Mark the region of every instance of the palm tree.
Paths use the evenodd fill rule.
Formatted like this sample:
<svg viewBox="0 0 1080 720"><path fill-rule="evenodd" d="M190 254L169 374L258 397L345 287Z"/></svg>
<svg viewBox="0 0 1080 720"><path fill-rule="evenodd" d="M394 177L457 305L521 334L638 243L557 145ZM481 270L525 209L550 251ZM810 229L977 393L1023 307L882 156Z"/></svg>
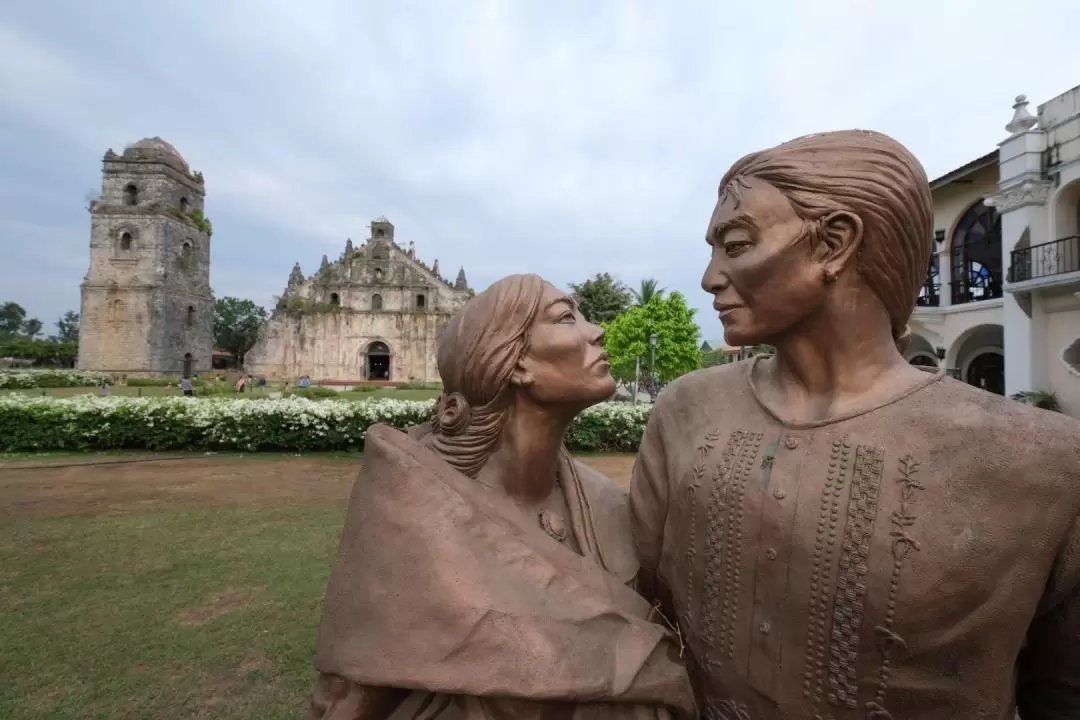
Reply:
<svg viewBox="0 0 1080 720"><path fill-rule="evenodd" d="M634 298L636 306L644 306L654 297L661 297L667 289L658 287L658 281L654 278L646 278L641 280L639 289L630 291Z"/></svg>

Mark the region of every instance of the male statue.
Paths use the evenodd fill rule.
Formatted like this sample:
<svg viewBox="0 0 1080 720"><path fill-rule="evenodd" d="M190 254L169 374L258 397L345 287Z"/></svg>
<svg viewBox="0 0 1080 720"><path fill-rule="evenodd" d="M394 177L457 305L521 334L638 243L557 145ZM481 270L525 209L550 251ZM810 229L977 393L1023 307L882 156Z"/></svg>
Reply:
<svg viewBox="0 0 1080 720"><path fill-rule="evenodd" d="M932 202L925 171L903 145L877 132L845 131L806 136L742 158L724 176L706 238L711 257L701 285L712 296L730 346L774 345L776 354L691 373L669 386L657 401L644 436L630 491L633 531L643 569L679 627L703 717L748 720L937 720L1012 719L1017 708L1024 720L1080 717L1080 423L909 365L902 356L908 321L931 254Z"/></svg>

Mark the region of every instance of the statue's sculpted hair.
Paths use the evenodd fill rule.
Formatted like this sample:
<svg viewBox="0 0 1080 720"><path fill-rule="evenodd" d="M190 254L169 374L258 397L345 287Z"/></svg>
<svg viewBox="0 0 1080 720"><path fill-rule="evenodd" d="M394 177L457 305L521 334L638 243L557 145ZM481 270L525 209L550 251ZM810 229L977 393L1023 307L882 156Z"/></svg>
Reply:
<svg viewBox="0 0 1080 720"><path fill-rule="evenodd" d="M492 452L506 421L511 376L528 347L529 332L537 316L545 287L545 281L536 274L518 274L503 278L467 302L452 318L439 339L437 355L438 369L443 382L444 391L437 404L429 441L434 450L462 473L474 478Z"/></svg>
<svg viewBox="0 0 1080 720"><path fill-rule="evenodd" d="M741 158L726 173L720 184L720 196L747 189L743 178L755 178L776 188L788 198L798 216L806 223L811 237L820 236L826 216L844 210L859 216L863 225L863 241L855 262L859 273L885 306L890 318L893 336L902 352L910 337L908 323L927 272L932 251L933 203L927 176L920 162L899 142L882 133L860 130L845 130L804 136Z"/></svg>

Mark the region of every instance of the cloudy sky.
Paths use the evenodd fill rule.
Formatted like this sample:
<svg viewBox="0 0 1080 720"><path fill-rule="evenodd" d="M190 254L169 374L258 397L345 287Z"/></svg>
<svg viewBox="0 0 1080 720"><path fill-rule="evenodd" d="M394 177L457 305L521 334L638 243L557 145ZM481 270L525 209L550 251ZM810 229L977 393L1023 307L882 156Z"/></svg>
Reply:
<svg viewBox="0 0 1080 720"><path fill-rule="evenodd" d="M743 153L809 132L850 127L882 129L909 145L934 177L989 151L1002 139L1014 95L1025 92L1036 105L1080 83L1080 4L1074 0L908 0L897 2L771 0L764 2L593 0L306 0L161 0L151 3L111 0L39 0L4 4L0 17L0 300L15 300L50 325L65 310L79 308L79 285L88 264L89 221L84 198L100 187L100 156L145 136L161 135L207 177L207 213L214 223L212 284L216 294L250 297L269 306L296 260L310 274L324 253L336 258L348 236L360 242L371 219L384 214L396 224L400 242L415 241L418 253L452 276L462 264L477 290L511 271L534 271L561 285L607 270L633 286L646 276L685 293L696 306L706 339L723 334L697 284L707 256L702 237L722 172Z"/></svg>

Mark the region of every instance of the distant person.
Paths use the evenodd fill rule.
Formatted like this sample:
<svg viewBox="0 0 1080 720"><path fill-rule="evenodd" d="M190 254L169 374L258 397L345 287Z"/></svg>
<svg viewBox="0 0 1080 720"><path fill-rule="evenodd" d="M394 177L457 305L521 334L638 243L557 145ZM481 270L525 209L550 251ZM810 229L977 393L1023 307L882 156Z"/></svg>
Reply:
<svg viewBox="0 0 1080 720"><path fill-rule="evenodd" d="M193 396L193 386L192 381L189 377L185 377L181 379L180 385L182 390L182 395L189 397Z"/></svg>
<svg viewBox="0 0 1080 720"><path fill-rule="evenodd" d="M309 376L305 375L300 378L299 384L299 388L307 389L310 385L310 380Z"/></svg>
<svg viewBox="0 0 1080 720"><path fill-rule="evenodd" d="M103 381L100 386L99 391L99 395L103 397L105 396L109 396L111 392L109 385L107 381Z"/></svg>
<svg viewBox="0 0 1080 720"><path fill-rule="evenodd" d="M258 384L261 393L266 391L267 381L265 377L260 377Z"/></svg>
<svg viewBox="0 0 1080 720"><path fill-rule="evenodd" d="M237 381L236 385L236 389L237 393L243 393L245 389L246 384L246 380L245 376L241 375Z"/></svg>

